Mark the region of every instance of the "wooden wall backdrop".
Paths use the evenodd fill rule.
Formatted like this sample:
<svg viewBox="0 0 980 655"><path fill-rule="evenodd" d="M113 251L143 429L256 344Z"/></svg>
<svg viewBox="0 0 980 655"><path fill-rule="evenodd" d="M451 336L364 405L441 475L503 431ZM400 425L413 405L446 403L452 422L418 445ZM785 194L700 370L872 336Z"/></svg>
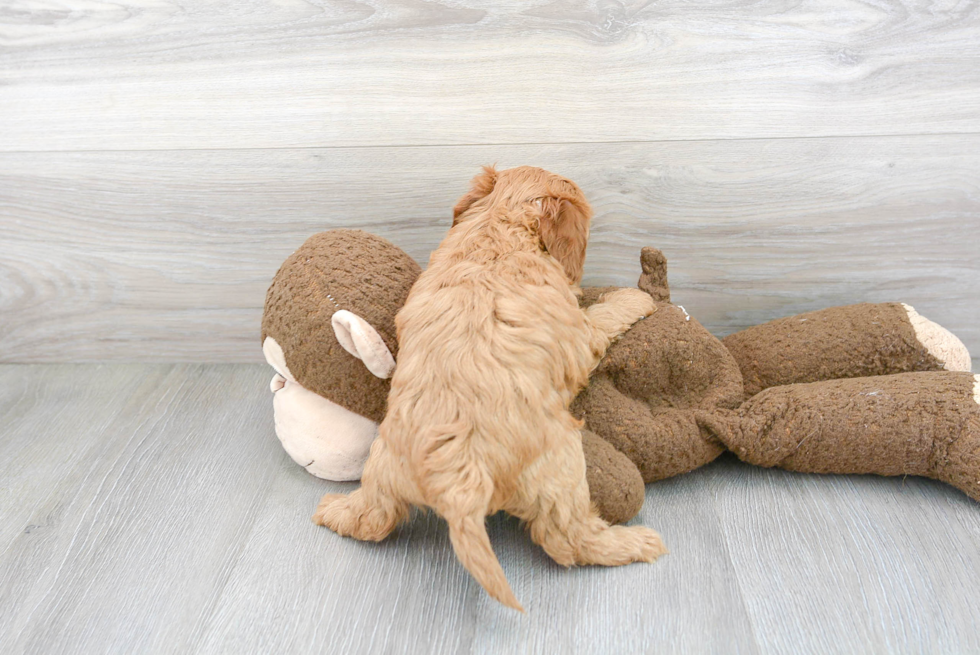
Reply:
<svg viewBox="0 0 980 655"><path fill-rule="evenodd" d="M259 362L258 326L265 289L280 262L312 232L332 227L359 226L392 239L423 263L448 226L450 208L480 164L539 164L578 180L597 208L585 282L596 284L635 284L640 246L655 245L667 253L675 299L718 335L782 315L850 302L904 300L960 335L973 352L980 352L980 5L956 1L679 1L653 3L443 0L190 3L150 0L87 3L22 0L0 7L0 362L124 360Z"/></svg>

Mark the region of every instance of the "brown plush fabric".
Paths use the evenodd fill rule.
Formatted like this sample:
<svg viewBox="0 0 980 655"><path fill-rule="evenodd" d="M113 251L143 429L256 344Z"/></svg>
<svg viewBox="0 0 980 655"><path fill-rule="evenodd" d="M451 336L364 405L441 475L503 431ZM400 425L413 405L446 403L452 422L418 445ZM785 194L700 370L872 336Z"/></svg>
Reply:
<svg viewBox="0 0 980 655"><path fill-rule="evenodd" d="M638 323L609 348L605 357L593 373L589 386L572 402L572 413L585 421L586 426L625 454L637 465L646 483L694 469L716 458L724 449L698 421L696 410L735 409L742 400L741 374L735 361L715 337L677 306L659 303L654 314ZM586 307L612 288L590 288L583 291L581 302Z"/></svg>
<svg viewBox="0 0 980 655"><path fill-rule="evenodd" d="M349 310L369 322L378 332L393 355L398 355L394 319L421 269L406 253L384 239L360 230L341 229L320 233L311 237L282 264L267 293L262 324L262 340L271 335L282 347L287 365L299 383L308 389L354 412L378 422L383 419L390 382L373 376L361 361L346 351L335 338L330 318L339 309Z"/></svg>
<svg viewBox="0 0 980 655"><path fill-rule="evenodd" d="M748 463L811 472L926 476L946 480L980 501L980 409L973 398L973 375L940 371L943 365L921 345L901 303L865 304L834 308L773 321L719 341L679 307L659 302L655 314L636 324L611 347L571 409L593 431L628 457L639 469L646 483L689 471L715 459L727 446ZM659 250L643 249L640 287L657 297L669 298L665 260ZM585 288L580 303L587 307L613 288ZM743 373L752 381L743 394ZM808 384L789 384L798 381L822 380Z"/></svg>
<svg viewBox="0 0 980 655"><path fill-rule="evenodd" d="M603 518L610 523L623 523L636 516L642 506L645 495L644 481L636 467L629 459L610 444L590 431L582 430L582 437L584 454L587 466L586 475L591 498Z"/></svg>
<svg viewBox="0 0 980 655"><path fill-rule="evenodd" d="M573 403L572 412L586 421L586 425L633 462L645 483L657 481L696 469L718 457L724 450L721 442L701 429L693 410L662 409L654 413L645 403L627 396L617 389L607 377L594 379L579 395Z"/></svg>
<svg viewBox="0 0 980 655"><path fill-rule="evenodd" d="M803 382L894 374L915 371L934 371L943 369L942 363L928 352L917 339L905 309L900 303L861 304L832 308L779 319L730 335L722 341L738 363L743 374L746 397L750 397L768 387Z"/></svg>
<svg viewBox="0 0 980 655"><path fill-rule="evenodd" d="M723 432L729 448L745 461L762 466L817 473L899 475L916 475L938 479L950 483L980 502L980 407L974 399L974 376L969 373L939 371L834 380L769 388L746 402L739 411L718 415L716 426Z"/></svg>
<svg viewBox="0 0 980 655"><path fill-rule="evenodd" d="M661 250L650 247L643 247L641 251L641 267L642 273L638 283L638 287L652 296L656 302L670 303L670 293L667 278L667 261Z"/></svg>

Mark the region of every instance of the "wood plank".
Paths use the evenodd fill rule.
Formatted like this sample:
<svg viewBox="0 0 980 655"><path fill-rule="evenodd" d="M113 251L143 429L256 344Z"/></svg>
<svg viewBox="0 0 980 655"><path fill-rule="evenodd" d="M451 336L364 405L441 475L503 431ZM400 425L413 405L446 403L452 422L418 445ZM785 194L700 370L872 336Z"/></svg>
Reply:
<svg viewBox="0 0 980 655"><path fill-rule="evenodd" d="M499 514L490 519L488 528L494 548L518 597L524 602L528 614L520 616L490 600L454 559L444 522L433 515L419 515L384 542L367 544L345 539L309 524L309 516L321 493L352 490L356 485L315 481L295 466L283 469L208 626L198 652L379 652L391 653L642 652L665 644L680 645L683 652L710 652L721 648L734 652L757 652L716 518L706 498L705 476L693 476L649 501L641 519L671 532L683 551L658 563L613 569L593 567L567 570L554 564L529 538L517 521ZM714 625L712 632L694 628L691 623Z"/></svg>
<svg viewBox="0 0 980 655"><path fill-rule="evenodd" d="M39 548L51 526L71 522L78 500L74 495L78 487L92 484L101 479L130 435L108 429L112 423L130 419L135 406L162 383L164 375L159 369L146 371L137 366L48 366L1 366L0 371L0 424L3 428L0 443L0 505L4 520L0 525L0 552L7 551L16 540L22 539L34 549ZM1 584L0 599L10 591L9 584Z"/></svg>
<svg viewBox="0 0 980 655"><path fill-rule="evenodd" d="M580 183L596 208L585 283L635 285L640 247L653 244L668 254L673 298L719 336L773 318L840 304L902 300L957 333L974 352L980 352L980 176L980 135L879 138L801 139L539 146L6 154L0 160L0 362L114 361L259 361L258 327L265 290L282 260L310 234L331 227L360 227L391 239L423 264L449 226L449 210L480 165L497 160L503 167L531 162L564 174Z"/></svg>
<svg viewBox="0 0 980 655"><path fill-rule="evenodd" d="M980 620L975 580L980 579L980 512L976 503L953 487L921 478L879 478L872 476L819 476L753 468L731 461L720 463L718 473L725 490L716 497L723 531L761 652L795 652L805 643L807 652L847 653L864 652L974 652L980 649L980 639L974 627Z"/></svg>
<svg viewBox="0 0 980 655"><path fill-rule="evenodd" d="M334 483L315 479L290 461L284 460L275 466L277 476L238 560L202 632L198 646L198 653L249 653L253 652L422 653L466 652L471 643L475 601L481 590L455 560L444 522L434 515L418 516L382 543L365 543L341 537L311 522L312 513L323 493L353 491L357 483Z"/></svg>
<svg viewBox="0 0 980 655"><path fill-rule="evenodd" d="M140 0L64 8L36 0L24 0L0 15L0 122L0 151L549 143L980 132L980 8L969 2L918 3L911 0L787 3L669 1L652 3L592 2L552 3L386 0L310 4L245 0L231 10L220 4L189 5L168 0Z"/></svg>
<svg viewBox="0 0 980 655"><path fill-rule="evenodd" d="M718 489L715 467L711 467L655 485L648 485L644 508L632 524L643 524L660 532L671 552L654 563L611 568L600 567L562 568L549 559L512 520L500 521L491 534L496 551L528 615L517 620L508 613L495 612L495 602L481 594L478 598L478 614L485 617L476 624L474 653L647 653L668 651L682 653L760 653L714 503Z"/></svg>
<svg viewBox="0 0 980 655"><path fill-rule="evenodd" d="M489 520L490 539L516 592L529 611L521 616L490 601L453 557L444 522L433 515L418 515L379 545L341 538L308 521L321 493L353 490L356 484L316 480L290 461L273 437L264 365L116 365L0 366L0 652L212 653L276 652L497 653L686 651L690 652L975 652L980 646L975 628L980 617L978 505L951 487L929 480L796 474L743 465L729 456L691 474L647 486L646 507L637 521L661 530L672 552L654 565L563 570L542 554L515 520L498 515Z"/></svg>
<svg viewBox="0 0 980 655"><path fill-rule="evenodd" d="M16 652L15 643L29 623L43 592L49 590L64 561L63 557L73 541L82 517L130 438L138 421L153 417L156 406L140 407L154 391L159 393L169 367L148 368L134 365L84 366L0 366L0 554L0 652Z"/></svg>
<svg viewBox="0 0 980 655"><path fill-rule="evenodd" d="M454 559L444 523L432 515L418 516L382 544L360 544L306 524L321 493L351 490L355 485L314 481L296 467L287 467L281 474L263 513L212 617L199 652L265 652L273 648L293 652L316 652L325 648L345 652L422 653L443 652L506 653L520 649L529 652L611 652L667 643L690 645L696 651L730 644L742 652L754 652L753 642L720 536L714 528L718 519L698 511L699 494L689 494L676 504L677 494L651 502L643 513L645 522L653 515L691 540L688 551L667 568L648 567L561 569L532 544L518 522L498 514L489 521L491 540L517 595L526 603L528 615L520 617L489 600ZM699 605L699 618L718 626L717 632L691 631L689 611ZM660 617L656 622L636 622L636 610ZM623 604L636 609L622 613ZM255 604L256 596L268 601Z"/></svg>
<svg viewBox="0 0 980 655"><path fill-rule="evenodd" d="M6 652L187 652L234 564L273 473L285 457L273 433L269 406L254 402L268 376L263 367L90 367L30 367L23 372L34 392L19 403L29 407L11 433L4 424L3 441L33 442L8 464L15 474L4 478L19 494L0 505L1 524L17 534L0 555L0 650ZM74 464L55 479L48 473L58 459ZM65 396L70 406L89 404L88 409L66 417ZM121 401L96 404L100 394L118 395ZM50 487L31 480L35 476L47 478Z"/></svg>

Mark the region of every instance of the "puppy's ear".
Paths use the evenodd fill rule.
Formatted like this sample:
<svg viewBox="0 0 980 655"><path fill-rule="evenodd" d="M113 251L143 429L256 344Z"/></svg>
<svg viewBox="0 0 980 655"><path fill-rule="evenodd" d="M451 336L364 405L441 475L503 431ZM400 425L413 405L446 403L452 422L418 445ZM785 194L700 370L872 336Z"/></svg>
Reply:
<svg viewBox="0 0 980 655"><path fill-rule="evenodd" d="M556 197L546 197L541 199L541 214L539 218L539 226L542 243L545 248L562 266L571 284L578 285L581 281L583 271L589 232L589 224L592 214L591 208L580 192L566 194L562 193Z"/></svg>
<svg viewBox="0 0 980 655"><path fill-rule="evenodd" d="M484 166L481 173L472 179L470 191L466 194L458 201L453 210L453 227L457 224L461 215L467 211L474 203L490 194L493 189L497 179L497 172L494 166Z"/></svg>

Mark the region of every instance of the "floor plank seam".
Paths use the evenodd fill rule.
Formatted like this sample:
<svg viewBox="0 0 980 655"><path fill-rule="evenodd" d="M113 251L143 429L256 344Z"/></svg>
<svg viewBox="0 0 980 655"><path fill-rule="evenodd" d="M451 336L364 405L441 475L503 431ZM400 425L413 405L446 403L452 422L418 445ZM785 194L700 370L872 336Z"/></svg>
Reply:
<svg viewBox="0 0 980 655"><path fill-rule="evenodd" d="M739 573L739 568L736 564L732 554L729 534L725 531L719 504L720 487L717 477L712 476L710 486L712 497L712 509L721 533L723 537L722 542L724 546L724 550L729 562L739 594L739 601L747 619L748 626L755 648L756 654L763 653L763 647L758 635L757 627L753 617L753 613L747 603L746 591Z"/></svg>
<svg viewBox="0 0 980 655"><path fill-rule="evenodd" d="M550 147L648 144L776 141L801 141L847 139L878 139L932 137L979 136L980 131L958 131L952 132L938 131L936 132L835 134L751 137L719 137L684 139L620 139L589 141L574 140L568 141L529 141L470 143L447 143L336 145L300 145L261 147L254 146L213 148L134 148L23 150L0 150L0 155L131 153L143 153L265 151L341 150L400 149L499 148L545 146Z"/></svg>
<svg viewBox="0 0 980 655"><path fill-rule="evenodd" d="M257 520L268 503L270 494L266 493L274 485L275 475L269 475L258 503L253 504L250 515L249 527L243 535L234 558L234 563L229 567L219 587L205 611L200 618L200 628L191 643L197 642L195 647L193 653L200 653L204 645L204 638L210 631L215 612L220 605L229 583L243 561L243 557L255 531Z"/></svg>

